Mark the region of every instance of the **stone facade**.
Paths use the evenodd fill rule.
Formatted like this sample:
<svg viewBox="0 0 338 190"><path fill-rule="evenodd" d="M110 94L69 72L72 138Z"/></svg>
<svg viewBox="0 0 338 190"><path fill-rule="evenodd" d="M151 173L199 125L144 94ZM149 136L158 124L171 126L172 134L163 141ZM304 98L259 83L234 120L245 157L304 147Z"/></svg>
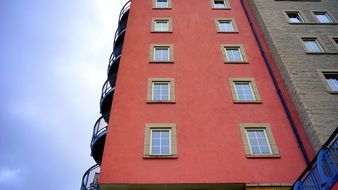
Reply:
<svg viewBox="0 0 338 190"><path fill-rule="evenodd" d="M247 0L254 16L262 32L287 88L296 107L304 127L313 147L317 151L322 146L338 125L338 94L330 93L325 82L320 75L322 70L338 71L338 50L336 42L332 39L338 36L338 0L319 0L315 1L303 0L286 0L282 1L272 0ZM304 48L302 37L310 37L317 38L324 51L323 53L307 53ZM312 11L325 11L330 15L334 23L328 24L318 23ZM305 23L298 24L289 23L288 17L286 11L299 12Z"/></svg>

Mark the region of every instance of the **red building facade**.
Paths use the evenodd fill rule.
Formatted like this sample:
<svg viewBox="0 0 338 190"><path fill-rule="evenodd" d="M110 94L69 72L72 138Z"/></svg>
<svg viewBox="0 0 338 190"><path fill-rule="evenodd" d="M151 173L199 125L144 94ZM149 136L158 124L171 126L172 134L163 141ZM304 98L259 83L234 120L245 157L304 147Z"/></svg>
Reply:
<svg viewBox="0 0 338 190"><path fill-rule="evenodd" d="M96 160L101 166L99 177L99 185L101 189L216 189L289 188L307 165L306 159L313 157L313 152L303 131L297 115L277 72L273 75L278 83L274 83L266 63L268 61L272 62L264 44L259 44L255 38L260 38L260 33L254 33L249 21L253 19L250 13L239 0L202 0L197 2L192 0L183 1L169 0L132 0L130 9L126 10L128 16L121 15L120 24L124 22L126 29L120 37L123 42L121 46L120 57L113 55L112 61L109 70L110 101L101 100L101 111L108 124L107 133L105 138L103 156L97 156ZM110 104L106 109L103 104ZM119 45L115 41L115 49ZM281 89L280 95L276 89Z"/></svg>

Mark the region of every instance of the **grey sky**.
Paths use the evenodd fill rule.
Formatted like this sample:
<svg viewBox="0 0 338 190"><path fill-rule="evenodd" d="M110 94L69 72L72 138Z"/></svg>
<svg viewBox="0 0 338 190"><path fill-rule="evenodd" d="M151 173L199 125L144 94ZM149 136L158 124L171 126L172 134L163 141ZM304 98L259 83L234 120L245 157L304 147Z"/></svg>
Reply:
<svg viewBox="0 0 338 190"><path fill-rule="evenodd" d="M109 56L113 46L112 40L116 27L119 12L126 0L28 0L0 0L0 83L1 87L0 110L0 185L2 190L41 190L69 190L80 189L81 178L85 171L95 163L91 157L89 145L93 126L99 115L99 100L102 86L107 76L106 71Z"/></svg>

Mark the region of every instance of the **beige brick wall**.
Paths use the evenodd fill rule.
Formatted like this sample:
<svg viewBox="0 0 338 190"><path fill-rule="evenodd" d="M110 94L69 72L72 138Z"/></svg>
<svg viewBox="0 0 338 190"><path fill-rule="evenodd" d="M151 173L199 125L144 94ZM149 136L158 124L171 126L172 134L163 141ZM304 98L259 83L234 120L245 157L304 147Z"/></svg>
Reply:
<svg viewBox="0 0 338 190"><path fill-rule="evenodd" d="M260 26L271 52L288 90L296 107L311 143L317 152L338 125L338 95L329 93L317 70L334 69L338 69L338 51L330 37L338 35L338 24L318 24L312 12L320 10L328 11L332 17L336 20L338 19L338 0L304 1L247 0ZM315 36L319 38L322 46L327 51L322 54L307 54L304 50L299 37ZM284 12L286 11L299 11L307 23L305 24L289 24Z"/></svg>

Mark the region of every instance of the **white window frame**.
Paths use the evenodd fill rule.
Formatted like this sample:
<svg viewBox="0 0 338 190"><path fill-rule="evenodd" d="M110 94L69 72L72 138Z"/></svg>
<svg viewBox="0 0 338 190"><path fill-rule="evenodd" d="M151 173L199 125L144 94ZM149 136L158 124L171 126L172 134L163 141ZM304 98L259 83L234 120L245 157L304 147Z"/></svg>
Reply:
<svg viewBox="0 0 338 190"><path fill-rule="evenodd" d="M217 21L218 23L219 32L235 32L235 29L233 24L231 20L219 20ZM231 27L231 31L222 30L221 23L229 23Z"/></svg>
<svg viewBox="0 0 338 190"><path fill-rule="evenodd" d="M154 31L159 32L169 32L170 30L170 24L169 20L164 20L156 19L158 20L154 20ZM166 23L167 27L166 30L160 30L155 26L160 23Z"/></svg>
<svg viewBox="0 0 338 190"><path fill-rule="evenodd" d="M171 95L170 97L171 91L170 92L171 87L170 85L171 85L169 81L153 81L152 84L152 94L151 98L152 96L152 101L170 101L171 99ZM158 83L162 83L162 84L166 83L168 87L168 100L155 100L154 98L155 84Z"/></svg>
<svg viewBox="0 0 338 190"><path fill-rule="evenodd" d="M311 53L323 53L324 51L323 47L322 47L317 38L302 38L303 44L306 50L306 52ZM314 41L318 47L320 51L313 51L309 50L305 42L308 41Z"/></svg>
<svg viewBox="0 0 338 190"><path fill-rule="evenodd" d="M170 51L170 46L154 46L153 51L153 59L156 63L156 61L163 62L169 62L170 60L170 55L171 57L170 53L171 49ZM160 50L158 49L167 49L168 53L168 56L166 60L157 60L156 57L156 50Z"/></svg>
<svg viewBox="0 0 338 190"><path fill-rule="evenodd" d="M154 129L150 129L150 139L149 154L152 156L165 156L170 155L172 154L171 139L171 129L169 128L156 128ZM152 153L152 149L153 145L152 142L153 138L152 140L153 131L169 131L168 137L169 139L169 153L167 154L154 154ZM161 150L161 145L160 148Z"/></svg>
<svg viewBox="0 0 338 190"><path fill-rule="evenodd" d="M224 9L228 8L227 2L224 0L212 0L213 8L216 9ZM223 3L224 7L216 7L215 1L223 1Z"/></svg>
<svg viewBox="0 0 338 190"><path fill-rule="evenodd" d="M166 1L166 5L167 6L163 7L158 6L159 0L155 0L155 8L169 8L169 0L164 0Z"/></svg>
<svg viewBox="0 0 338 190"><path fill-rule="evenodd" d="M299 12L286 12L288 19L289 23L304 23L305 22L303 18ZM290 18L289 14L296 14L300 20L300 22L292 22Z"/></svg>
<svg viewBox="0 0 338 190"><path fill-rule="evenodd" d="M237 100L240 101L256 101L256 97L254 92L253 89L252 85L250 81L234 81L233 83L236 95ZM252 100L241 100L238 95L236 84L237 83L248 83L249 85L251 94L253 98Z"/></svg>
<svg viewBox="0 0 338 190"><path fill-rule="evenodd" d="M243 62L244 60L241 50L241 48L239 47L224 47L227 61L230 62ZM240 60L229 60L229 57L227 49L228 50L238 50L240 55Z"/></svg>
<svg viewBox="0 0 338 190"><path fill-rule="evenodd" d="M319 23L328 23L326 24L330 23L334 23L334 20L332 18L327 12L323 11L324 12L313 12L314 16L315 14L316 19L318 22ZM320 15L325 15L325 16L329 22L321 22L321 20L317 17Z"/></svg>
<svg viewBox="0 0 338 190"><path fill-rule="evenodd" d="M251 156L252 155L272 155L273 153L271 146L270 141L267 135L266 129L264 128L256 128L258 129L251 128L253 129L249 128L246 128L245 131L247 140L249 147ZM264 153L254 154L252 150L252 146L249 139L248 131L263 131L265 139L266 142L269 150L269 153L267 154Z"/></svg>

